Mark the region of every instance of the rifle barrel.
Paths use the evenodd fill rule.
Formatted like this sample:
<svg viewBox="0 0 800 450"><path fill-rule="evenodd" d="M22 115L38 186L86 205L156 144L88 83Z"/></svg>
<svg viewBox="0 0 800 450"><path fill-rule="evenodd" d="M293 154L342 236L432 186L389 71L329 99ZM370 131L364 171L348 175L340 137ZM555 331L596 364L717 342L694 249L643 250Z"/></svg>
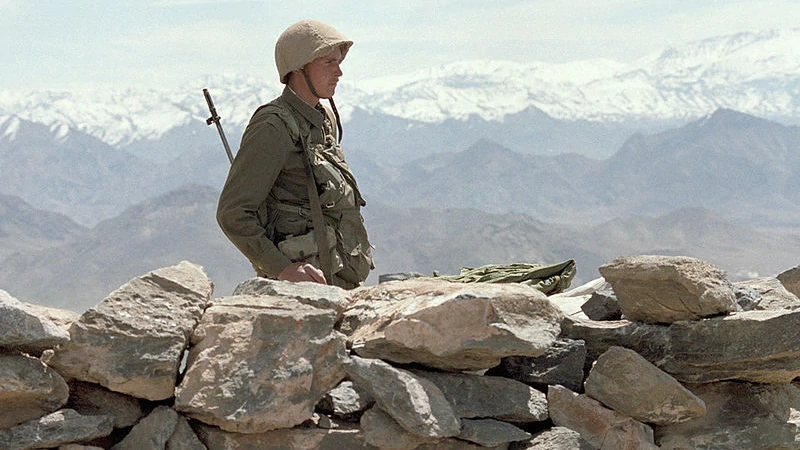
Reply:
<svg viewBox="0 0 800 450"><path fill-rule="evenodd" d="M221 139L230 163L233 163L233 156L229 145L223 130L220 120L221 119L217 112L208 89L204 88L203 91L211 116L206 121L207 125L215 124Z"/></svg>

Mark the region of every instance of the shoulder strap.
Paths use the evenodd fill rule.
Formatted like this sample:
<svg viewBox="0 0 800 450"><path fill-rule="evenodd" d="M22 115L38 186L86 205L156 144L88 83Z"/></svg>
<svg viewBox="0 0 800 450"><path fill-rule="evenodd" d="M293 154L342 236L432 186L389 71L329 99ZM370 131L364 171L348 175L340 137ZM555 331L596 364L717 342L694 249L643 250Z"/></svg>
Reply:
<svg viewBox="0 0 800 450"><path fill-rule="evenodd" d="M253 115L253 117L263 110L266 113L276 114L285 124L294 142L298 142L301 137L300 129L294 116L291 114L283 107L273 103L268 103L257 108Z"/></svg>
<svg viewBox="0 0 800 450"><path fill-rule="evenodd" d="M323 215L315 178L313 173L312 166L311 157L300 132L300 128L294 116L288 112L285 108L272 103L268 103L258 108L253 116L263 109L267 113L271 113L275 114L283 120L287 127L292 138L293 142L300 142L303 147L305 158L303 158L308 180L307 185L313 229L322 271L328 284L332 284L332 262L325 221Z"/></svg>

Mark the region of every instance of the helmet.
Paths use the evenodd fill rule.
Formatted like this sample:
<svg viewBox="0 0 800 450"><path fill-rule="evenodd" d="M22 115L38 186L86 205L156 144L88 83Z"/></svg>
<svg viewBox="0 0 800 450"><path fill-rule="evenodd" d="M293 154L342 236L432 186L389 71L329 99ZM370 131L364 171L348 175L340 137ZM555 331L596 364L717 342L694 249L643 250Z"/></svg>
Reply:
<svg viewBox="0 0 800 450"><path fill-rule="evenodd" d="M348 40L338 31L329 25L316 20L304 20L295 23L290 26L281 34L276 43L275 50L275 59L281 83L286 83L288 74L303 67L310 62L319 57L327 55L337 47L340 47L343 60L354 41Z"/></svg>

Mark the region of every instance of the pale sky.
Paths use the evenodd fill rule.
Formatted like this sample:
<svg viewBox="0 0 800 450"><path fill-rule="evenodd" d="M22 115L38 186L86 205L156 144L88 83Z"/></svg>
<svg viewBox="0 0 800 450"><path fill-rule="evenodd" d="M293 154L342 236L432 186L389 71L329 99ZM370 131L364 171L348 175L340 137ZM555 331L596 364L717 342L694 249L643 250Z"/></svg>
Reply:
<svg viewBox="0 0 800 450"><path fill-rule="evenodd" d="M4 44L0 49L0 89L24 90L99 87L134 88L175 87L206 75L234 73L277 79L273 56L274 41L286 27L297 20L311 18L326 21L356 42L343 66L345 80L353 81L402 73L453 62L478 59L490 59L523 62L560 62L603 57L625 63L683 42L747 31L800 27L800 0L512 0L500 1L478 0L131 0L0 0L0 35Z"/></svg>

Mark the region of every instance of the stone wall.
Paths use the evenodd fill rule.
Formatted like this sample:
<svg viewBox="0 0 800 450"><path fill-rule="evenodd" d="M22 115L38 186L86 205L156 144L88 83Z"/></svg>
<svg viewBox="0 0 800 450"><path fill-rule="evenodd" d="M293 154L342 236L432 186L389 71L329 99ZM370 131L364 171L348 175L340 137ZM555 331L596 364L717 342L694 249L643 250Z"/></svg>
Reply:
<svg viewBox="0 0 800 450"><path fill-rule="evenodd" d="M599 269L604 278L549 297L532 287L518 284L458 283L426 278L393 281L349 291L323 285L252 279L241 284L231 296L213 298L213 284L200 266L187 262L155 270L130 281L82 315L23 303L0 290L0 448L7 449L304 449L528 449L797 449L800 441L800 388L793 382L800 373L800 266L773 277L731 284L722 272L703 261L684 257L636 256L613 260Z"/></svg>

